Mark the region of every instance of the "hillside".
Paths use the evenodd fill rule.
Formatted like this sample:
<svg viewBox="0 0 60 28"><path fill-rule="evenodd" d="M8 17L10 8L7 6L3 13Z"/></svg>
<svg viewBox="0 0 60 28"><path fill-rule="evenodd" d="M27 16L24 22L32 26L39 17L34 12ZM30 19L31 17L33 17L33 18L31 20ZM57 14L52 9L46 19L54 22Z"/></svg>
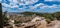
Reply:
<svg viewBox="0 0 60 28"><path fill-rule="evenodd" d="M23 12L20 14L24 14L26 16L30 16L34 14L36 14L36 16L38 16L45 17L48 22L51 21L56 20L54 19L60 20L60 12L50 13L44 13L32 12Z"/></svg>

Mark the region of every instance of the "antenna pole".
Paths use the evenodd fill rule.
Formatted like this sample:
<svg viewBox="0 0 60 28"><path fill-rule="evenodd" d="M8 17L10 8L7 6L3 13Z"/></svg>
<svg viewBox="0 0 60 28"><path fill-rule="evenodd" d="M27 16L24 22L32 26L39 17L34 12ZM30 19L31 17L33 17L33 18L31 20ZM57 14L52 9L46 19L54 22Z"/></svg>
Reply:
<svg viewBox="0 0 60 28"><path fill-rule="evenodd" d="M2 6L0 2L0 28L3 28L3 23L2 12Z"/></svg>

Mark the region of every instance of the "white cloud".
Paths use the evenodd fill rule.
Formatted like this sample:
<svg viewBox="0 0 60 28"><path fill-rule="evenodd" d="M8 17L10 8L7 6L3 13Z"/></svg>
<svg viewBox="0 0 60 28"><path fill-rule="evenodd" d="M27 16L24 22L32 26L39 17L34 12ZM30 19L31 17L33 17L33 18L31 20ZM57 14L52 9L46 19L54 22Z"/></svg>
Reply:
<svg viewBox="0 0 60 28"><path fill-rule="evenodd" d="M33 4L39 1L37 0L18 0L19 4L22 5L20 4L25 5Z"/></svg>
<svg viewBox="0 0 60 28"><path fill-rule="evenodd" d="M56 9L60 8L60 6L58 5L52 4L54 5L50 6L46 5L39 8L44 9L50 8L51 9ZM59 6L59 7L58 8L58 6Z"/></svg>
<svg viewBox="0 0 60 28"><path fill-rule="evenodd" d="M15 4L12 5L11 3L10 5L5 3L2 3L2 7L3 6L7 8L15 8L19 6Z"/></svg>
<svg viewBox="0 0 60 28"><path fill-rule="evenodd" d="M36 8L33 6L29 6L29 9L33 9L32 10Z"/></svg>
<svg viewBox="0 0 60 28"><path fill-rule="evenodd" d="M12 3L18 3L18 1L16 0L8 0Z"/></svg>
<svg viewBox="0 0 60 28"><path fill-rule="evenodd" d="M52 6L47 6L50 8L56 8L60 5L53 4Z"/></svg>
<svg viewBox="0 0 60 28"><path fill-rule="evenodd" d="M47 1L55 1L60 2L60 0L44 0Z"/></svg>
<svg viewBox="0 0 60 28"><path fill-rule="evenodd" d="M0 4L2 1L3 0L0 0Z"/></svg>
<svg viewBox="0 0 60 28"><path fill-rule="evenodd" d="M60 8L60 5L53 4L52 6L45 5L44 3L40 3L33 6L30 6L31 5L29 4L33 4L37 2L39 0L34 1L36 0L29 0L31 1L27 0L29 1L25 0L24 1L22 0L23 1L20 3L18 3L18 1L16 0L9 0L10 2L10 4L2 3L2 7L3 6L9 9L10 8L17 8L19 11L19 9L21 10L27 8L25 5L28 5L29 5L29 7L28 9L35 9L39 7L41 9L46 9L50 8L51 9ZM22 5L24 6L21 8L19 8L19 5L17 5L17 3L19 4ZM49 1L49 0L45 0L48 1ZM25 4L23 3L26 2L25 3ZM53 0L50 0L51 1ZM5 8L4 7L4 9L5 9Z"/></svg>
<svg viewBox="0 0 60 28"><path fill-rule="evenodd" d="M28 5L33 4L39 1L37 0L8 0L11 2L9 3L13 3L17 4L17 3L21 5Z"/></svg>
<svg viewBox="0 0 60 28"><path fill-rule="evenodd" d="M54 1L52 0L44 0L47 1Z"/></svg>
<svg viewBox="0 0 60 28"><path fill-rule="evenodd" d="M20 6L18 5L13 3L12 5L12 3L10 4L11 8L16 8Z"/></svg>
<svg viewBox="0 0 60 28"><path fill-rule="evenodd" d="M34 8L32 9L35 9L39 7L41 9L46 9L50 8L51 9L59 9L60 7L60 5L52 4L54 5L48 6L50 5L46 5L43 3L39 3L40 4L36 4L34 7L33 5ZM32 8L32 7L31 6L31 8Z"/></svg>
<svg viewBox="0 0 60 28"><path fill-rule="evenodd" d="M13 0L13 2L19 2L17 0Z"/></svg>
<svg viewBox="0 0 60 28"><path fill-rule="evenodd" d="M17 8L20 6L16 4L19 4L24 6L22 7L23 9L28 8L24 5L28 5L33 4L39 1L37 0L18 0L20 1L16 0L9 0L10 2L10 4L2 3L2 7L3 6L7 8L16 8L20 9L21 8ZM30 6L30 9L35 9L34 8L34 6ZM3 0L5 1L7 0ZM2 0L0 0L0 1L1 1ZM32 7L33 8L31 8L31 7Z"/></svg>
<svg viewBox="0 0 60 28"><path fill-rule="evenodd" d="M8 11L8 8L4 7L2 7L2 10L3 12Z"/></svg>
<svg viewBox="0 0 60 28"><path fill-rule="evenodd" d="M40 3L38 4L34 5L36 6L44 6L46 4Z"/></svg>
<svg viewBox="0 0 60 28"><path fill-rule="evenodd" d="M37 5L33 6L34 8L32 9L35 9L39 7L43 8L45 7L42 7L46 5L42 3L38 3L40 4L35 4Z"/></svg>
<svg viewBox="0 0 60 28"><path fill-rule="evenodd" d="M27 3L25 4L33 4L39 1L37 0L29 0L25 2Z"/></svg>
<svg viewBox="0 0 60 28"><path fill-rule="evenodd" d="M5 3L2 3L2 6L7 7L11 7L11 6Z"/></svg>

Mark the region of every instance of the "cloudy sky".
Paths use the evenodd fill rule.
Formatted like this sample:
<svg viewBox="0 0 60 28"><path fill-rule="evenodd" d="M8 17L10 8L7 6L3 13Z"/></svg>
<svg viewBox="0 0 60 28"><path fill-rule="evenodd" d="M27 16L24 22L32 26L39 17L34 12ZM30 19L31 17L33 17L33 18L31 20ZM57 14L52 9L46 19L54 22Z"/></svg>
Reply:
<svg viewBox="0 0 60 28"><path fill-rule="evenodd" d="M27 11L36 12L47 12L51 13L55 12L60 11L60 0L0 0L0 3L2 3L2 8L4 13L4 11L13 12L23 12Z"/></svg>

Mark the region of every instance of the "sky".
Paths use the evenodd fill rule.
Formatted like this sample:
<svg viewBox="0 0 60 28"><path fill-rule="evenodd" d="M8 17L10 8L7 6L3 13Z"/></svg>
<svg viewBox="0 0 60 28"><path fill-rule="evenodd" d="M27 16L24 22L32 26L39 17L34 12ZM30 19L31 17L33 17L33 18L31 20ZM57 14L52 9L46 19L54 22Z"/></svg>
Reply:
<svg viewBox="0 0 60 28"><path fill-rule="evenodd" d="M45 13L46 12L51 13L55 12L60 11L60 0L0 0L0 3L2 3L2 9L4 13L5 11L12 12L23 12L27 11L34 12L44 12Z"/></svg>

